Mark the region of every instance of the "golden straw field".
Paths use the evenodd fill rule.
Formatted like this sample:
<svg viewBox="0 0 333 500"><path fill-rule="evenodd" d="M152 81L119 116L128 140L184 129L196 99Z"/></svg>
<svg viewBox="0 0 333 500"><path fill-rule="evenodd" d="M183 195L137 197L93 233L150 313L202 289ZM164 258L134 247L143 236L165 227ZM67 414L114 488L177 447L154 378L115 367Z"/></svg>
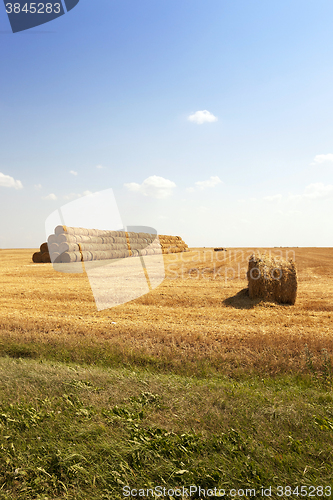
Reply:
<svg viewBox="0 0 333 500"><path fill-rule="evenodd" d="M150 293L126 304L98 312L86 274L62 274L53 270L52 264L34 264L31 260L33 249L0 250L0 274L1 278L0 321L1 326L0 349L6 350L10 343L21 342L32 346L41 344L56 349L68 349L74 359L81 345L91 346L99 356L113 350L117 351L120 361L142 358L145 362L169 364L180 369L198 361L226 373L243 370L276 373L302 370L305 366L305 350L312 352L314 364L319 363L324 348L331 354L333 345L333 248L276 248L263 250L284 257L295 257L298 276L298 292L295 306L281 305L251 300L244 290L247 286L246 274L248 259L254 249L230 249L225 252L216 252L205 247L180 254L164 255L166 277L163 283Z"/></svg>

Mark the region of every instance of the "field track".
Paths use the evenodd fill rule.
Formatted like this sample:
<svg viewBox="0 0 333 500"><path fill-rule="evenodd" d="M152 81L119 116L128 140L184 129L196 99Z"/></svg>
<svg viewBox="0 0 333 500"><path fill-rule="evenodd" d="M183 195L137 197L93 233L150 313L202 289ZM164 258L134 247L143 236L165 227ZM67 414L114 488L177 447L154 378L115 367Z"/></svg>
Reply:
<svg viewBox="0 0 333 500"><path fill-rule="evenodd" d="M313 355L313 363L321 363L322 349L327 349L329 356L333 351L333 248L281 248L271 249L272 254L295 257L298 274L298 294L295 306L278 305L250 300L244 291L247 285L245 274L251 249L228 249L227 253L200 248L183 254L165 255L166 280L152 292L129 303L98 312L95 305L87 276L83 274L64 274L55 272L50 264L33 264L31 258L34 249L0 250L0 274L1 286L0 309L0 346L9 341L40 342L75 346L84 341L116 348L124 353L138 353L178 364L203 359L224 371L250 369L275 373L303 369L305 361L305 344Z"/></svg>

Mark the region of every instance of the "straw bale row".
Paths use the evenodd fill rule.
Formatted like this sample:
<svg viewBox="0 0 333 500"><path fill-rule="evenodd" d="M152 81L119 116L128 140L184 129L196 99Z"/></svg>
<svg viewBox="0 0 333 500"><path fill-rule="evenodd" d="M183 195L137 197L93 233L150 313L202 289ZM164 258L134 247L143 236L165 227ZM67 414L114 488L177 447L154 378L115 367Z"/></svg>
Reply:
<svg viewBox="0 0 333 500"><path fill-rule="evenodd" d="M188 251L188 247L179 236L171 236L151 234L142 232L106 231L91 229L62 226L57 226L54 233L48 237L48 242L41 245L40 252L36 252L33 256L33 262L61 262L65 263L96 260L115 259L141 255L151 255L163 253L175 253Z"/></svg>

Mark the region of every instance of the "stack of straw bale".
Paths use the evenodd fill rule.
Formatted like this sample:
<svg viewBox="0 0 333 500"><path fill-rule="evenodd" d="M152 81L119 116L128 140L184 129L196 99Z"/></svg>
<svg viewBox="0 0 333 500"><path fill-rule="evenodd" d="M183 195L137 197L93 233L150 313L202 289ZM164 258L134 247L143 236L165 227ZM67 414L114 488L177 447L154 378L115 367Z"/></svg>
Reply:
<svg viewBox="0 0 333 500"><path fill-rule="evenodd" d="M174 236L160 235L158 236L162 250L162 253L176 253L188 251L188 245L184 242L180 236Z"/></svg>
<svg viewBox="0 0 333 500"><path fill-rule="evenodd" d="M297 275L295 263L292 259L287 260L280 257L273 257L266 254L262 255L259 253L252 255L249 260L248 271L247 273L249 294L250 298L260 298L266 301L270 301L285 304L295 304L297 293Z"/></svg>
<svg viewBox="0 0 333 500"><path fill-rule="evenodd" d="M46 248L48 259L38 252L33 256L33 262L47 262L70 263L74 262L113 259L116 259L141 255L151 255L163 253L171 253L187 251L188 247L179 236L174 237L170 236L158 236L155 234L118 231L110 231L62 226L57 226L53 234L48 237L48 242L41 245L41 251Z"/></svg>

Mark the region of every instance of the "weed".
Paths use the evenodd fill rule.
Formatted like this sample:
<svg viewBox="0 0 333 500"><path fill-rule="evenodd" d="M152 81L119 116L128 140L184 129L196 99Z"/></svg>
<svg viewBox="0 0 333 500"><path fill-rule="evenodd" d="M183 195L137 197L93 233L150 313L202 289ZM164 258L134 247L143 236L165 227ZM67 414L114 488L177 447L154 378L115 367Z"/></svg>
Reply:
<svg viewBox="0 0 333 500"><path fill-rule="evenodd" d="M312 373L314 373L315 372L313 362L313 355L309 349L307 344L306 343L304 349L305 357L305 361L307 369Z"/></svg>

